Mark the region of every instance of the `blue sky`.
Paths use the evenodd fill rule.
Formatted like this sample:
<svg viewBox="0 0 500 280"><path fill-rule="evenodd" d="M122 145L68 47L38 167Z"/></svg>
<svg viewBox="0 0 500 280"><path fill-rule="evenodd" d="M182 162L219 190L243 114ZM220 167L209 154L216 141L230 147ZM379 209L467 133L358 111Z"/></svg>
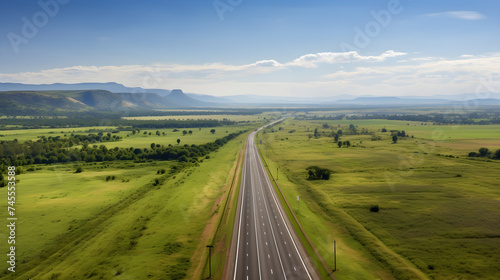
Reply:
<svg viewBox="0 0 500 280"><path fill-rule="evenodd" d="M500 62L500 1L488 0L445 0L441 1L413 0L330 1L232 0L199 1L189 0L158 1L106 0L40 0L50 6L48 12L35 0L0 1L0 82L48 83L59 82L118 82L130 86L140 86L148 88L181 88L185 91L218 95L245 94L297 95L324 96L345 94L364 95L416 95L473 93L480 87L499 92ZM488 87L479 85L489 80ZM37 30L31 29L25 25L33 25Z"/></svg>

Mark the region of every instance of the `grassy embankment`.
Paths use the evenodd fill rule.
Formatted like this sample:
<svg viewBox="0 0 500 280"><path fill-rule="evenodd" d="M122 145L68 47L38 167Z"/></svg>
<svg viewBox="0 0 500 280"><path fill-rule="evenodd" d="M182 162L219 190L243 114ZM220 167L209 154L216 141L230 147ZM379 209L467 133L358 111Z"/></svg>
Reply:
<svg viewBox="0 0 500 280"><path fill-rule="evenodd" d="M468 152L484 147L494 150L500 148L499 126L440 126L402 121L369 120L351 121L296 121L291 119L280 125L284 130L259 134L263 142L261 150L272 170L279 168L279 183L290 203L297 208L296 196L300 195L300 211L295 210L299 220L329 266L333 267L332 242L337 240L338 258L337 263L338 271L333 274L340 279L455 279L498 279L500 265L493 248L500 248L500 208L498 182L498 169L500 162L467 158ZM383 140L371 141L371 135L343 135L341 141L349 141L355 146L338 148L332 137L307 138L316 127L321 132L341 129L346 130L350 123L376 132ZM329 181L308 181L306 168L313 165L328 168L334 172ZM380 133L382 127L406 131L410 136L392 144L389 133ZM372 205L380 205L380 213L369 212ZM321 126L326 123L330 125L327 130Z"/></svg>

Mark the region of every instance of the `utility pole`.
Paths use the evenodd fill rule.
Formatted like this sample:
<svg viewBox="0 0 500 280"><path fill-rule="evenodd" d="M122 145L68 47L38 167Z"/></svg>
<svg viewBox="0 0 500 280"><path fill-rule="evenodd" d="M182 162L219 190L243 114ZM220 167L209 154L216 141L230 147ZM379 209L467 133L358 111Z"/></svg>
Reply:
<svg viewBox="0 0 500 280"><path fill-rule="evenodd" d="M277 169L277 175L276 180L278 180L278 175L279 175L278 171L278 167Z"/></svg>
<svg viewBox="0 0 500 280"><path fill-rule="evenodd" d="M334 271L338 270L337 269L337 265L336 250L336 242L334 239Z"/></svg>
<svg viewBox="0 0 500 280"><path fill-rule="evenodd" d="M212 278L211 277L211 250L213 246L211 245L209 245L205 246L209 248L209 275L208 279Z"/></svg>
<svg viewBox="0 0 500 280"><path fill-rule="evenodd" d="M300 209L299 196L297 196L298 210L297 212L299 212Z"/></svg>

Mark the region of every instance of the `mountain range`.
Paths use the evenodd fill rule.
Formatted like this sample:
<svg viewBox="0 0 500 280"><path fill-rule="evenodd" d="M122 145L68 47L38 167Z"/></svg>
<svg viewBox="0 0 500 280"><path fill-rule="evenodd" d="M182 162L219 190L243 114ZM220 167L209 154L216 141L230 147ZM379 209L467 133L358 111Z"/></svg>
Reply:
<svg viewBox="0 0 500 280"><path fill-rule="evenodd" d="M500 93L490 94L481 99L475 94L445 95L424 97L418 96L396 97L385 97L341 95L329 97L286 97L267 95L252 95L216 96L192 93L185 94L181 89L168 90L164 89L146 89L138 87L127 87L121 84L112 83L44 84L39 85L14 83L0 83L0 113L9 111L36 110L48 111L53 110L140 110L163 109L176 109L210 107L267 106L325 106L329 107L364 106L412 106L465 105L500 105Z"/></svg>
<svg viewBox="0 0 500 280"><path fill-rule="evenodd" d="M164 96L154 93L146 93L112 92L107 90L93 89L88 90L38 90L0 91L0 113L10 114L35 113L39 112L76 111L101 110L111 111L134 110L169 109L174 109L212 106L211 103L196 100L186 95L180 90L172 90L168 95Z"/></svg>

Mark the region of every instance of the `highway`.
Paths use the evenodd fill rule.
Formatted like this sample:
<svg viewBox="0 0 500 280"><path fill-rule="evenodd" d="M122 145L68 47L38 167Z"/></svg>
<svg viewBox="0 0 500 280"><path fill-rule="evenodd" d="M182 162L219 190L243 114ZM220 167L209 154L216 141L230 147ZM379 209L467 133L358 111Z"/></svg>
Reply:
<svg viewBox="0 0 500 280"><path fill-rule="evenodd" d="M234 258L234 263L232 263L230 279L239 280L251 280L284 279L293 280L320 279L303 247L282 207L279 199L272 186L258 153L254 140L257 130L248 136L239 195L237 212L235 220L233 239L230 257Z"/></svg>

